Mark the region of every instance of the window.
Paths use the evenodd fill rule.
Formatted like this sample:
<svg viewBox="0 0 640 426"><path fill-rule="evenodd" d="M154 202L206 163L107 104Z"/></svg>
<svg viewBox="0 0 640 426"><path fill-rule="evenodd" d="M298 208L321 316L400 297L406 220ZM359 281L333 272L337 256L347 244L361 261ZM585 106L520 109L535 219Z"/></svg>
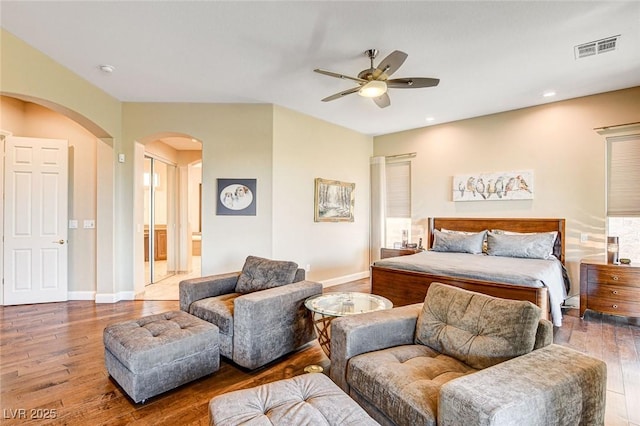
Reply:
<svg viewBox="0 0 640 426"><path fill-rule="evenodd" d="M411 161L396 161L387 163L385 168L386 178L386 225L385 246L392 248L395 244L403 242L403 231L406 232L406 237L407 242L411 242Z"/></svg>
<svg viewBox="0 0 640 426"><path fill-rule="evenodd" d="M607 236L619 236L619 253L621 258L630 258L633 264L640 263L640 184L640 133L607 137Z"/></svg>

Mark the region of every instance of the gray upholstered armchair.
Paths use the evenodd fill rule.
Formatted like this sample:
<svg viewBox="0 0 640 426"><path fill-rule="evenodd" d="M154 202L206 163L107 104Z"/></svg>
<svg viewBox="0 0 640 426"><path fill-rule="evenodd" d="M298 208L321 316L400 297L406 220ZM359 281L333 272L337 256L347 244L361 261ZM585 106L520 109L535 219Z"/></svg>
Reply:
<svg viewBox="0 0 640 426"><path fill-rule="evenodd" d="M552 324L540 317L540 308L529 302L500 299L437 283L431 283L424 303L375 312L337 318L331 323L331 378L369 413L375 420L384 425L438 425L442 426L477 425L602 425L604 421L606 382L606 363L563 346L552 344Z"/></svg>
<svg viewBox="0 0 640 426"><path fill-rule="evenodd" d="M305 298L322 293L322 284L305 280L305 271L298 268L295 262L277 261L251 256L246 259L243 271L186 280L179 283L180 309L219 326L220 354L241 366L252 369L260 367L294 350L315 338L312 321L304 305Z"/></svg>

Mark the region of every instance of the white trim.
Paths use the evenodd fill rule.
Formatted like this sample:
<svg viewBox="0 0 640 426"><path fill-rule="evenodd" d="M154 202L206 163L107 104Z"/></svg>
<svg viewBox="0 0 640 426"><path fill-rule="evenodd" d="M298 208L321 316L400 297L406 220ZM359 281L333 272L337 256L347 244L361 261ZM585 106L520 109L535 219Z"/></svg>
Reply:
<svg viewBox="0 0 640 426"><path fill-rule="evenodd" d="M95 291L72 291L68 292L67 300L71 301L72 300L89 300L93 301L95 299L96 293Z"/></svg>
<svg viewBox="0 0 640 426"><path fill-rule="evenodd" d="M0 209L0 236L1 240L0 245L0 281L3 283L0 287L0 305L4 305L4 207L4 150L6 137L12 136L12 132L1 129L0 130L0 197L3 201L2 206Z"/></svg>
<svg viewBox="0 0 640 426"><path fill-rule="evenodd" d="M357 280L367 278L370 276L369 270L361 272L352 274L327 280L319 281L323 284L323 288L325 288Z"/></svg>
<svg viewBox="0 0 640 426"><path fill-rule="evenodd" d="M107 294L96 294L95 303L115 303L119 301L126 300L134 300L135 296L133 291L122 291L122 292Z"/></svg>

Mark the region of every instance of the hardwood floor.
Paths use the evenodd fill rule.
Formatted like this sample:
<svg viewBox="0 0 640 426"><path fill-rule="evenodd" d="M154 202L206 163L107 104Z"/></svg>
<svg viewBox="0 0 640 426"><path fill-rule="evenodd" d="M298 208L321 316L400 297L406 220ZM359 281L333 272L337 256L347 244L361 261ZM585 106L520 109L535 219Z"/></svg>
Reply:
<svg viewBox="0 0 640 426"><path fill-rule="evenodd" d="M0 308L0 399L2 424L133 425L208 425L208 402L215 395L302 374L305 366L312 364L329 365L328 360L315 341L296 352L258 370L248 371L223 360L219 372L148 400L146 404L134 404L109 377L104 366L102 331L107 324L179 308L177 301L137 301L102 304L84 301L5 307ZM555 331L554 341L605 360L608 366L607 425L640 425L640 334L640 323L636 320L597 314L589 311L583 320L577 317L577 309L566 312L563 326ZM329 288L328 291L370 291L367 279Z"/></svg>

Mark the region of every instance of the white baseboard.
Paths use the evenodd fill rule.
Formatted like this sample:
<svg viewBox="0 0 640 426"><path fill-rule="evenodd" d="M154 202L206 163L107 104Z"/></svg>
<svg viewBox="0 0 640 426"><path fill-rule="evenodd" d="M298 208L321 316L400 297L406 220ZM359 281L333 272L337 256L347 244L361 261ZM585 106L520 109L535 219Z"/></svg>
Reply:
<svg viewBox="0 0 640 426"><path fill-rule="evenodd" d="M319 281L323 284L323 288L325 288L357 280L370 277L370 271L365 271L340 277L335 278L327 280Z"/></svg>
<svg viewBox="0 0 640 426"><path fill-rule="evenodd" d="M124 292L105 294L96 294L95 301L97 303L115 303L119 301L126 300L134 300L135 296L133 291L122 291Z"/></svg>
<svg viewBox="0 0 640 426"><path fill-rule="evenodd" d="M68 292L68 300L95 300L96 295L96 291L72 291Z"/></svg>

